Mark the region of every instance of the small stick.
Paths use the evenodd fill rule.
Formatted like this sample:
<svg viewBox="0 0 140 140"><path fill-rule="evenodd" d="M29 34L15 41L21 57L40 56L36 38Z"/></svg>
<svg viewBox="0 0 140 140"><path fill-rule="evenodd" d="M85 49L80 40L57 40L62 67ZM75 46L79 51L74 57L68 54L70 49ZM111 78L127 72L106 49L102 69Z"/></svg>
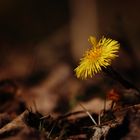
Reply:
<svg viewBox="0 0 140 140"><path fill-rule="evenodd" d="M86 113L90 118L95 125L97 125L96 121L95 120L91 115L87 109L80 103L78 104L84 109Z"/></svg>
<svg viewBox="0 0 140 140"><path fill-rule="evenodd" d="M99 111L98 120L98 125L102 124L101 123L101 113Z"/></svg>
<svg viewBox="0 0 140 140"><path fill-rule="evenodd" d="M35 111L36 113L38 109L37 110L37 105L35 100L33 100L33 104Z"/></svg>
<svg viewBox="0 0 140 140"><path fill-rule="evenodd" d="M23 120L27 117L29 113L28 110L25 110L23 113L18 116L13 120L4 126L0 129L0 138L4 138L6 135L10 135L8 136L12 135L12 132L19 132L21 130L26 127L26 125Z"/></svg>
<svg viewBox="0 0 140 140"><path fill-rule="evenodd" d="M105 95L104 104L103 114L105 114L106 108L106 97Z"/></svg>
<svg viewBox="0 0 140 140"><path fill-rule="evenodd" d="M51 115L47 115L42 117L41 116L40 120L45 119Z"/></svg>
<svg viewBox="0 0 140 140"><path fill-rule="evenodd" d="M113 110L115 103L116 102L112 101L111 108L112 112Z"/></svg>

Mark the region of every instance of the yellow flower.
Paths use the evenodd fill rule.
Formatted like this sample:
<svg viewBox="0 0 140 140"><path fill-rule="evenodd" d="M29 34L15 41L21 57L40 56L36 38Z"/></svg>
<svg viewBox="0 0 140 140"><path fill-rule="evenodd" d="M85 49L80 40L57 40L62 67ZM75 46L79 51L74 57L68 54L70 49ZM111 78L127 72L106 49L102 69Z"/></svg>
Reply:
<svg viewBox="0 0 140 140"><path fill-rule="evenodd" d="M78 67L75 70L77 78L86 79L86 78L94 76L97 73L102 71L102 67L106 67L105 68L110 65L111 65L112 60L118 56L118 54L117 54L119 50L120 44L116 41L109 38L108 39L103 37L97 42L96 38L91 36L90 37L88 41L92 44L92 47L87 51L85 53L83 57L83 58L80 59L80 63Z"/></svg>

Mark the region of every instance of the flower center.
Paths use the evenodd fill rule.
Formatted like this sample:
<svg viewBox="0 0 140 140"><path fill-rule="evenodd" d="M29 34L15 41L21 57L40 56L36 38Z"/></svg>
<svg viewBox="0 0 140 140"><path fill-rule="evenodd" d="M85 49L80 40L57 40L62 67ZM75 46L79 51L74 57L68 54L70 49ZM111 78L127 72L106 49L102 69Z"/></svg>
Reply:
<svg viewBox="0 0 140 140"><path fill-rule="evenodd" d="M89 50L87 53L87 57L86 55L87 59L93 59L91 60L95 59L94 60L99 58L101 55L101 48L99 46L98 48Z"/></svg>

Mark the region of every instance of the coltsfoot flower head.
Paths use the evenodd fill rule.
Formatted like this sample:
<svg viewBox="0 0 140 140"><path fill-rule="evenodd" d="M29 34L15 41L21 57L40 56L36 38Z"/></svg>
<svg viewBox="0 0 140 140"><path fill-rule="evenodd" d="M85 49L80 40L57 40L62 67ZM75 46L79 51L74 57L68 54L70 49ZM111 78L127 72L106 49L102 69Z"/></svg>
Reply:
<svg viewBox="0 0 140 140"><path fill-rule="evenodd" d="M75 70L77 78L86 79L86 78L94 76L97 73L101 72L103 67L105 68L110 65L111 65L112 60L117 57L118 57L118 53L120 45L118 42L118 41L113 40L109 38L102 37L98 42L95 37L90 36L88 40L91 43L92 47L87 51L85 53L83 57L83 58L80 59L80 63L78 67Z"/></svg>

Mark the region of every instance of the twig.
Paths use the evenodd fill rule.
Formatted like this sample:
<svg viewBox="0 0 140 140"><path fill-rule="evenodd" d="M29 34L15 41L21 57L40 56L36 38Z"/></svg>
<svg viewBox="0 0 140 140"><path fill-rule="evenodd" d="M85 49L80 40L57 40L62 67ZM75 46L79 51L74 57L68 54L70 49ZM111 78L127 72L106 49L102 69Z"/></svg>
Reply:
<svg viewBox="0 0 140 140"><path fill-rule="evenodd" d="M96 126L97 124L95 120L91 115L87 109L80 103L79 102L80 105L85 111L92 121Z"/></svg>
<svg viewBox="0 0 140 140"><path fill-rule="evenodd" d="M23 120L24 118L25 120L25 118L28 114L29 113L26 109L24 112L12 121L11 122L7 124L3 127L0 129L0 137L4 137L8 135L9 137L11 134L11 133L20 131L22 129L26 127L26 125Z"/></svg>
<svg viewBox="0 0 140 140"><path fill-rule="evenodd" d="M104 107L103 114L105 114L106 108L106 94L105 96L104 103Z"/></svg>
<svg viewBox="0 0 140 140"><path fill-rule="evenodd" d="M101 123L101 113L99 111L98 120L98 124L100 127Z"/></svg>

